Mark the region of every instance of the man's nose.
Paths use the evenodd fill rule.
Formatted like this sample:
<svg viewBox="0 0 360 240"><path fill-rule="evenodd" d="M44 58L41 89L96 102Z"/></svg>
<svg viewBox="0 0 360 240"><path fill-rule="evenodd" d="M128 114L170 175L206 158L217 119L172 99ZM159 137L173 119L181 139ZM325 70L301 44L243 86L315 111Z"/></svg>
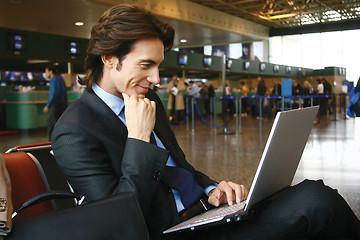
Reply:
<svg viewBox="0 0 360 240"><path fill-rule="evenodd" d="M157 67L156 70L155 68L147 78L147 82L148 81L153 84L155 85L160 83L159 70Z"/></svg>

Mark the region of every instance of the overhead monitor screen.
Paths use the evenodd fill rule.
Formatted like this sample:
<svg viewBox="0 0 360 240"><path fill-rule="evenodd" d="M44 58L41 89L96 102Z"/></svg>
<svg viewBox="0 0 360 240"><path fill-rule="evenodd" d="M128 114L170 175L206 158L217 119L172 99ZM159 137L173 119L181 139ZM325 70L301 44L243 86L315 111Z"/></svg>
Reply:
<svg viewBox="0 0 360 240"><path fill-rule="evenodd" d="M205 68L207 68L211 67L212 62L212 58L210 56L206 56L204 57L203 58L203 64Z"/></svg>
<svg viewBox="0 0 360 240"><path fill-rule="evenodd" d="M9 50L16 51L25 51L27 47L27 40L25 35L23 34L12 33L8 33L7 36L7 45Z"/></svg>
<svg viewBox="0 0 360 240"><path fill-rule="evenodd" d="M187 55L183 53L179 53L178 56L178 64L181 65L187 65L188 57Z"/></svg>
<svg viewBox="0 0 360 240"><path fill-rule="evenodd" d="M77 41L67 40L66 43L65 50L66 48L66 53L72 55L76 55L80 54L80 52L79 43Z"/></svg>

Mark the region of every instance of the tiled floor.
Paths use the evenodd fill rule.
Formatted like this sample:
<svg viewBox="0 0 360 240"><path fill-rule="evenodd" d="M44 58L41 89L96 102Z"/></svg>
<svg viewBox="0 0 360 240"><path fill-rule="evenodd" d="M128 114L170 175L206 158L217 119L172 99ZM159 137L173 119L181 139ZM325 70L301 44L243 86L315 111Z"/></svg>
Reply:
<svg viewBox="0 0 360 240"><path fill-rule="evenodd" d="M250 116L242 118L242 123L237 133L234 119L229 124L227 130L234 134L224 134L224 128L214 128L196 119L193 132L191 122L173 128L178 140L190 163L216 180L231 180L243 184L249 188L254 175L272 125L272 119L265 119L259 120ZM326 184L338 190L360 218L360 119L351 119L345 120L343 116L338 115L336 120L332 114L330 117L322 117L320 123L315 124L303 154L294 182L298 182L306 178L313 179L323 179ZM3 152L16 145L47 141L46 129L39 129L0 137L0 151Z"/></svg>

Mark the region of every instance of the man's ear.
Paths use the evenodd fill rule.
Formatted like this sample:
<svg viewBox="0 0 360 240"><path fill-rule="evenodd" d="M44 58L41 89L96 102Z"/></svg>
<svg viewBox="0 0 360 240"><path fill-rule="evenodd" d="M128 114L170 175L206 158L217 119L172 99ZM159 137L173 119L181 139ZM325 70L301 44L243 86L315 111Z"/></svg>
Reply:
<svg viewBox="0 0 360 240"><path fill-rule="evenodd" d="M101 59L103 63L106 68L113 68L114 62L115 64L115 60L116 58L114 56L110 55L103 55L102 54Z"/></svg>

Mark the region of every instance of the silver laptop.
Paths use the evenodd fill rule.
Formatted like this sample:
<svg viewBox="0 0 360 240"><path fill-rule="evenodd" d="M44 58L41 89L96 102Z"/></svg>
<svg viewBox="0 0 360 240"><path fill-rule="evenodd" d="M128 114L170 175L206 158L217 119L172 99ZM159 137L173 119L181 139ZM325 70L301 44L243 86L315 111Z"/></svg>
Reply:
<svg viewBox="0 0 360 240"><path fill-rule="evenodd" d="M243 220L249 217L263 201L291 185L300 160L312 128L319 107L317 106L300 109L278 112L275 119L262 156L259 164L246 201L230 206L226 204L216 208L207 211L179 224L167 229L164 234L180 231L190 230Z"/></svg>

